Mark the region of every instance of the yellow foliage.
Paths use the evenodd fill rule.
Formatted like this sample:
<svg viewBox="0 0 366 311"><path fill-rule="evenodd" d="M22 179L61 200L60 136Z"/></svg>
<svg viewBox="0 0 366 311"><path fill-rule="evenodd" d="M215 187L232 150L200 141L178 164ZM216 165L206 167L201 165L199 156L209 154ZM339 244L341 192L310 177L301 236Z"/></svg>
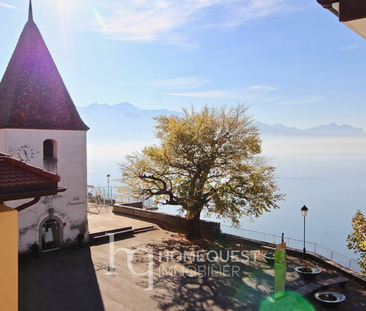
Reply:
<svg viewBox="0 0 366 311"><path fill-rule="evenodd" d="M223 107L219 109L206 106L200 111L196 111L193 107L183 110L183 116L169 115L162 115L156 118L156 137L160 140L160 144L147 147L140 153L127 156L125 164L121 164L122 180L129 192L137 196L148 198L154 196L160 199L164 198L166 204L180 205L185 211L188 218L192 218L200 214L204 207L210 212L215 213L219 216L231 219L236 224L242 216L257 217L272 208L278 208L277 202L283 199L284 195L278 193L278 188L274 174L275 168L269 165L261 155L261 141L257 129L253 124L252 118L246 115L247 109L242 104L232 108Z"/></svg>

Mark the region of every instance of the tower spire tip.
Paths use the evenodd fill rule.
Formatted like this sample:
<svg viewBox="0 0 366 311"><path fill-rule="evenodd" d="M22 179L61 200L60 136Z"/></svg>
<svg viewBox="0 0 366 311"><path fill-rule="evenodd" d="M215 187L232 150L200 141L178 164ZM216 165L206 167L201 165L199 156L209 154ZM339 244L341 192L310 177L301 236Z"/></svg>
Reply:
<svg viewBox="0 0 366 311"><path fill-rule="evenodd" d="M29 8L28 17L28 21L33 21L33 15L32 8L32 4L31 0L29 0Z"/></svg>

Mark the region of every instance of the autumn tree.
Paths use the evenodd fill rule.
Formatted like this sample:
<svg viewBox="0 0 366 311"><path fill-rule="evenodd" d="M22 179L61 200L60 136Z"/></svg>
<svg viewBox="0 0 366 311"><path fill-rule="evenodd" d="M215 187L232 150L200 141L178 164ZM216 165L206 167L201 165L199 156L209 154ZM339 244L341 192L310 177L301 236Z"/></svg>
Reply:
<svg viewBox="0 0 366 311"><path fill-rule="evenodd" d="M154 145L144 148L142 152L128 155L125 162L120 165L122 174L122 182L133 196L148 198L155 197L160 203L180 206L189 220L188 237L200 237L200 216L205 207L208 214L215 213L218 218L228 218L236 225L242 217L257 217L273 208L278 208L276 202L282 199L284 195L277 193L278 189L274 174L275 168L267 164L266 160L261 155L261 139L251 117L247 115L247 109L243 105L239 105L234 108L217 108L205 106L201 111L197 111L193 108L183 110L183 116L173 115L169 116L163 115L156 117L156 136L160 141L160 145Z"/></svg>
<svg viewBox="0 0 366 311"><path fill-rule="evenodd" d="M347 239L348 245L347 245L350 250L354 250L354 253L360 255L359 264L362 269L360 274L366 275L366 219L362 212L358 210L352 219L352 232L348 235Z"/></svg>

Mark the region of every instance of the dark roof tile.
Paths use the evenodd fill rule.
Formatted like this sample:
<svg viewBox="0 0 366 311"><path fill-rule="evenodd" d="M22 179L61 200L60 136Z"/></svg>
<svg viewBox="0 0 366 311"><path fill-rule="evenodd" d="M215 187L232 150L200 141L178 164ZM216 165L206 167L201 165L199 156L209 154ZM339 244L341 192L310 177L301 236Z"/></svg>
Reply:
<svg viewBox="0 0 366 311"><path fill-rule="evenodd" d="M89 129L84 123L80 117L53 60L39 31L30 13L30 17L21 34L17 45L0 84L0 128L54 129L65 130L83 130L85 131Z"/></svg>

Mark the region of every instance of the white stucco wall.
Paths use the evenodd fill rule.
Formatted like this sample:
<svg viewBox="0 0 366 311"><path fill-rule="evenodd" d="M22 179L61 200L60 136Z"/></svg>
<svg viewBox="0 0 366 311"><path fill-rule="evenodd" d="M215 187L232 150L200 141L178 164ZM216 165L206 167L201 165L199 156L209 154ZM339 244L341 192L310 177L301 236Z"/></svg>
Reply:
<svg viewBox="0 0 366 311"><path fill-rule="evenodd" d="M54 208L54 218L62 222L63 244L74 243L78 234L83 233L87 236L88 231L87 220L87 178L86 135L86 131L45 130L5 129L5 132L7 144L0 143L0 148L8 148L4 150L0 150L12 155L17 158L21 150L26 146L30 160L28 163L39 167L44 168L43 153L43 141L50 139L56 142L57 150L56 154L57 162L54 172L60 175L62 180L59 184L60 187L67 187L67 190L55 196L43 197L37 204L19 212L19 252L27 251L32 243L40 243L40 226L43 221L49 217L48 209ZM21 201L6 202L10 206L15 207L25 201Z"/></svg>
<svg viewBox="0 0 366 311"><path fill-rule="evenodd" d="M0 152L5 152L6 149L7 151L6 138L6 130L2 129L0 129Z"/></svg>

